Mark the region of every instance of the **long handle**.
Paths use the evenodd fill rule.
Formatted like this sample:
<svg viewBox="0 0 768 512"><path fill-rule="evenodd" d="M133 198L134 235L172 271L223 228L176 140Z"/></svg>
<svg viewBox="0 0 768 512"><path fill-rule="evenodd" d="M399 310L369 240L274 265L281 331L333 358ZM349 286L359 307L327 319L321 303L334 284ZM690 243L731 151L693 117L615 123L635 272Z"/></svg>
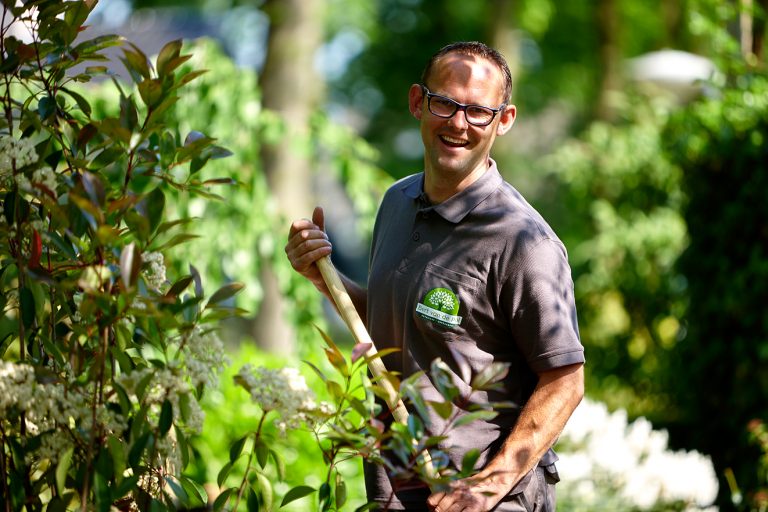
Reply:
<svg viewBox="0 0 768 512"><path fill-rule="evenodd" d="M365 354L368 361L368 366L373 376L378 379L379 383L387 395L387 403L395 420L403 424L408 424L408 412L393 385L385 376L386 369L380 357L375 357L377 350L367 330L329 257L325 256L317 261L317 265L341 316L347 325L357 343L368 343L369 347ZM437 477L429 452L424 449L422 455L428 477Z"/></svg>
<svg viewBox="0 0 768 512"><path fill-rule="evenodd" d="M373 376L377 379L387 395L387 403L396 421L407 424L408 418L408 413L402 401L398 397L398 392L385 376L386 369L380 357L375 357L377 350L367 330L329 257L325 256L317 261L317 265L341 316L347 325L357 343L369 344L369 348L365 354L368 361L368 366Z"/></svg>

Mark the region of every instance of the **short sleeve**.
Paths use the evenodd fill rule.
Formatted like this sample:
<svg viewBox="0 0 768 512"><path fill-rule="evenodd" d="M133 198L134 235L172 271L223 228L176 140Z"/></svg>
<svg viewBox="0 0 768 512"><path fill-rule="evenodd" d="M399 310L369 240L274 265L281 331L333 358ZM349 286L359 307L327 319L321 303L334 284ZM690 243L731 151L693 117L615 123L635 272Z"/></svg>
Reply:
<svg viewBox="0 0 768 512"><path fill-rule="evenodd" d="M580 341L571 270L567 260L567 253L561 242L548 237L527 248L513 267L502 288L502 307L509 312L510 327L514 341L533 371L538 372L584 362L584 350Z"/></svg>

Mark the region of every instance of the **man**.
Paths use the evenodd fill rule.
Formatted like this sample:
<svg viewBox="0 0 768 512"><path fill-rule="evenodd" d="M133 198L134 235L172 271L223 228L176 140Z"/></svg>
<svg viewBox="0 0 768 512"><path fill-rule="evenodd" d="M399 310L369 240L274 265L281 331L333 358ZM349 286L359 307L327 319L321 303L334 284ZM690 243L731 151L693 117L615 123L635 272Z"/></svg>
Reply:
<svg viewBox="0 0 768 512"><path fill-rule="evenodd" d="M455 482L446 493L399 489L382 467L366 466L366 484L369 498L392 510L493 511L554 510L554 484L558 479L554 464L557 458L551 448L583 394L583 348L579 340L571 277L565 248L541 216L500 175L489 153L497 137L509 131L516 117L516 107L508 104L512 82L506 62L496 51L480 43L464 42L445 46L427 64L420 83L409 87L409 110L419 122L424 151L424 172L399 180L386 192L375 223L367 290L341 277L379 350L394 346L402 350L385 358L386 369L408 375L428 369L432 360L439 357L449 365L459 388L470 392L463 365L475 374L493 362L507 362L511 367L503 382L503 391L473 393L470 402L507 401L515 404L490 421L476 421L448 432L444 445L454 465L460 466L464 454L473 447L482 451L476 476ZM328 291L314 262L332 251L325 234L322 210L316 207L312 221L302 219L291 224L286 252L293 266L328 297ZM426 400L441 400L436 389L425 375L420 382ZM429 421L432 432L443 433L444 420L435 414Z"/></svg>

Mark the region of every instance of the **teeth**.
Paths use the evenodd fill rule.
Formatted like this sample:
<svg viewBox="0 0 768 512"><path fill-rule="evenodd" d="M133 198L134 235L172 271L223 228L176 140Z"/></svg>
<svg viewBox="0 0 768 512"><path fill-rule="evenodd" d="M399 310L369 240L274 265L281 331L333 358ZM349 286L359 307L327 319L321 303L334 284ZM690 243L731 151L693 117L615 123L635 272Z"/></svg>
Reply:
<svg viewBox="0 0 768 512"><path fill-rule="evenodd" d="M450 143L455 144L464 144L467 142L466 141L459 139L455 139L451 137L446 136L442 136L443 140Z"/></svg>

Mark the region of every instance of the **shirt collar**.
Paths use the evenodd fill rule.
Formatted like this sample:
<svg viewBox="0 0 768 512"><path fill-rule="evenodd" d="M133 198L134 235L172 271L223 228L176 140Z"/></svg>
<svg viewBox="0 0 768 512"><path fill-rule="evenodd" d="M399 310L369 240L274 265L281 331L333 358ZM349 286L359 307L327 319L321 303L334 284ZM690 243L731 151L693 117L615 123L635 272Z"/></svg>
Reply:
<svg viewBox="0 0 768 512"><path fill-rule="evenodd" d="M499 187L503 180L493 159L489 158L489 167L482 175L465 189L439 204L430 206L423 188L424 176L422 172L419 178L412 181L403 189L403 193L408 197L419 202L419 209L432 209L446 220L453 223L458 223L471 211L494 191Z"/></svg>

